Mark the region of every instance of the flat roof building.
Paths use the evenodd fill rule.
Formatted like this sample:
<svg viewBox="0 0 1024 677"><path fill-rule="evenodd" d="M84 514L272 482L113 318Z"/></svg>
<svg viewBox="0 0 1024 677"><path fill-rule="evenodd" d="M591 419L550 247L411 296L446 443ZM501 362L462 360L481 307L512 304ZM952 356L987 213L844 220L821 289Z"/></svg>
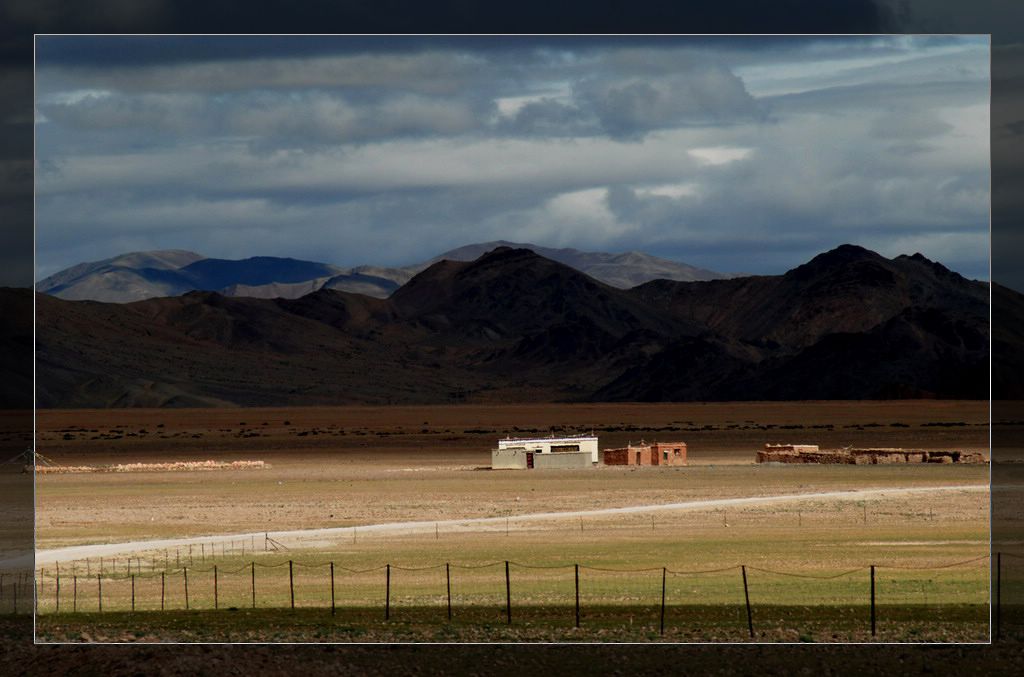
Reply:
<svg viewBox="0 0 1024 677"><path fill-rule="evenodd" d="M598 438L594 436L570 436L566 437L528 438L507 438L498 440L497 451L516 449L520 449L531 454L585 453L589 455L590 464L597 464L599 460L598 449Z"/></svg>

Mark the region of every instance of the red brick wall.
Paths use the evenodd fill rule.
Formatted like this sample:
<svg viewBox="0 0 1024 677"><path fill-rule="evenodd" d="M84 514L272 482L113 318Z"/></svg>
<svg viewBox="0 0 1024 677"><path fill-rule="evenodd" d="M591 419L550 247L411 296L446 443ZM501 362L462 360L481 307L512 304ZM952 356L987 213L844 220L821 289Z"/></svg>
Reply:
<svg viewBox="0 0 1024 677"><path fill-rule="evenodd" d="M604 449L604 465L651 465L651 460L652 452L651 447L647 445L629 446L624 448ZM639 454L639 464L637 462L637 454Z"/></svg>
<svg viewBox="0 0 1024 677"><path fill-rule="evenodd" d="M683 442L657 442L652 445L651 455L652 455L652 464L657 465L683 466L687 465L687 445Z"/></svg>

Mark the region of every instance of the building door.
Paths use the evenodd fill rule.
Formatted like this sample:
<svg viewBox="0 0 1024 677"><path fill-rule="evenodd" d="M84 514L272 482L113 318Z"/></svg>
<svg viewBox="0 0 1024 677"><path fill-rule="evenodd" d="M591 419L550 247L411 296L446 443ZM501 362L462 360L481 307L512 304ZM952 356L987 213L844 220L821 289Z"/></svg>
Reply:
<svg viewBox="0 0 1024 677"><path fill-rule="evenodd" d="M639 466L640 464L641 466L641 452L637 451L636 453L635 451L635 464Z"/></svg>
<svg viewBox="0 0 1024 677"><path fill-rule="evenodd" d="M527 452L527 468L530 469L534 468L534 452Z"/></svg>

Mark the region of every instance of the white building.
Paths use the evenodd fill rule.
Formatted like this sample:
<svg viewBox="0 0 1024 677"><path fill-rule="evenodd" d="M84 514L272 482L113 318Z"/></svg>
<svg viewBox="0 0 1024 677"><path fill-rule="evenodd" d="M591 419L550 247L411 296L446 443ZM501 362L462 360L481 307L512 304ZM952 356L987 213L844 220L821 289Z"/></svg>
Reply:
<svg viewBox="0 0 1024 677"><path fill-rule="evenodd" d="M535 454L548 454L570 452L586 452L590 454L591 462L596 465L599 459L598 452L598 438L594 436L573 436L569 437L529 438L507 438L498 441L498 449L521 448L528 452Z"/></svg>

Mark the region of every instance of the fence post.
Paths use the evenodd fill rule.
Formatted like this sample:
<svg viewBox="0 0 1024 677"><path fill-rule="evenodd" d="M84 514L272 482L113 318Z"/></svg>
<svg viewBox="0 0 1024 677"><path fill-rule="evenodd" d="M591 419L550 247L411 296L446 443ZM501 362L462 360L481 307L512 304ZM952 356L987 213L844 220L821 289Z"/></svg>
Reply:
<svg viewBox="0 0 1024 677"><path fill-rule="evenodd" d="M214 589L215 607L216 611L219 607L218 584L218 575L217 566L216 563L213 567Z"/></svg>
<svg viewBox="0 0 1024 677"><path fill-rule="evenodd" d="M575 627L580 628L580 612L579 589L579 565L574 563L575 585Z"/></svg>
<svg viewBox="0 0 1024 677"><path fill-rule="evenodd" d="M59 573L56 578L55 597L55 613L60 613L60 578Z"/></svg>
<svg viewBox="0 0 1024 677"><path fill-rule="evenodd" d="M997 641L1001 638L1001 552L997 552L996 565L996 587L995 631L995 637Z"/></svg>
<svg viewBox="0 0 1024 677"><path fill-rule="evenodd" d="M185 603L185 607L187 611L189 608L188 579L187 574L187 566L183 570L184 581Z"/></svg>
<svg viewBox="0 0 1024 677"><path fill-rule="evenodd" d="M176 567L181 565L180 564L180 548L176 548Z"/></svg>
<svg viewBox="0 0 1024 677"><path fill-rule="evenodd" d="M752 639L754 636L754 631L752 621L752 614L749 596L747 579L745 565L741 565L741 569L743 581L745 599L749 634Z"/></svg>
<svg viewBox="0 0 1024 677"><path fill-rule="evenodd" d="M875 577L875 565L870 565L870 609L871 635L876 637L876 600Z"/></svg>
<svg viewBox="0 0 1024 677"><path fill-rule="evenodd" d="M335 605L335 588L334 567L334 563L332 560L330 563L330 574L331 596L331 612L332 616L336 614Z"/></svg>
<svg viewBox="0 0 1024 677"><path fill-rule="evenodd" d="M134 613L135 609L135 575L131 573L131 609Z"/></svg>
<svg viewBox="0 0 1024 677"><path fill-rule="evenodd" d="M73 612L77 612L77 575L73 575Z"/></svg>
<svg viewBox="0 0 1024 677"><path fill-rule="evenodd" d="M662 587L661 594L660 632L663 637L664 634L665 622L666 594L666 588L667 568L663 567Z"/></svg>
<svg viewBox="0 0 1024 677"><path fill-rule="evenodd" d="M4 600L3 599L4 591L3 581L5 574L1 573L0 574L0 601Z"/></svg>
<svg viewBox="0 0 1024 677"><path fill-rule="evenodd" d="M251 564L251 581L252 603L252 608L255 609L256 607L256 602L255 579L255 564L254 560Z"/></svg>
<svg viewBox="0 0 1024 677"><path fill-rule="evenodd" d="M505 560L506 597L507 624L511 625L511 607L510 584L509 565L509 561Z"/></svg>
<svg viewBox="0 0 1024 677"><path fill-rule="evenodd" d="M293 561L289 559L289 578L290 592L291 608L293 611L295 607L294 596L294 589L293 566Z"/></svg>
<svg viewBox="0 0 1024 677"><path fill-rule="evenodd" d="M386 597L385 616L385 620L389 620L390 614L390 575L391 565L386 563Z"/></svg>
<svg viewBox="0 0 1024 677"><path fill-rule="evenodd" d="M98 611L102 614L102 587L101 574L97 574L98 592Z"/></svg>
<svg viewBox="0 0 1024 677"><path fill-rule="evenodd" d="M16 577L13 583L13 613L17 614L17 598L18 584L18 580Z"/></svg>
<svg viewBox="0 0 1024 677"><path fill-rule="evenodd" d="M161 611L163 611L165 607L165 572L161 572Z"/></svg>
<svg viewBox="0 0 1024 677"><path fill-rule="evenodd" d="M452 618L451 595L450 570L450 564L446 562L446 575L447 597L447 609L448 619L450 622Z"/></svg>

